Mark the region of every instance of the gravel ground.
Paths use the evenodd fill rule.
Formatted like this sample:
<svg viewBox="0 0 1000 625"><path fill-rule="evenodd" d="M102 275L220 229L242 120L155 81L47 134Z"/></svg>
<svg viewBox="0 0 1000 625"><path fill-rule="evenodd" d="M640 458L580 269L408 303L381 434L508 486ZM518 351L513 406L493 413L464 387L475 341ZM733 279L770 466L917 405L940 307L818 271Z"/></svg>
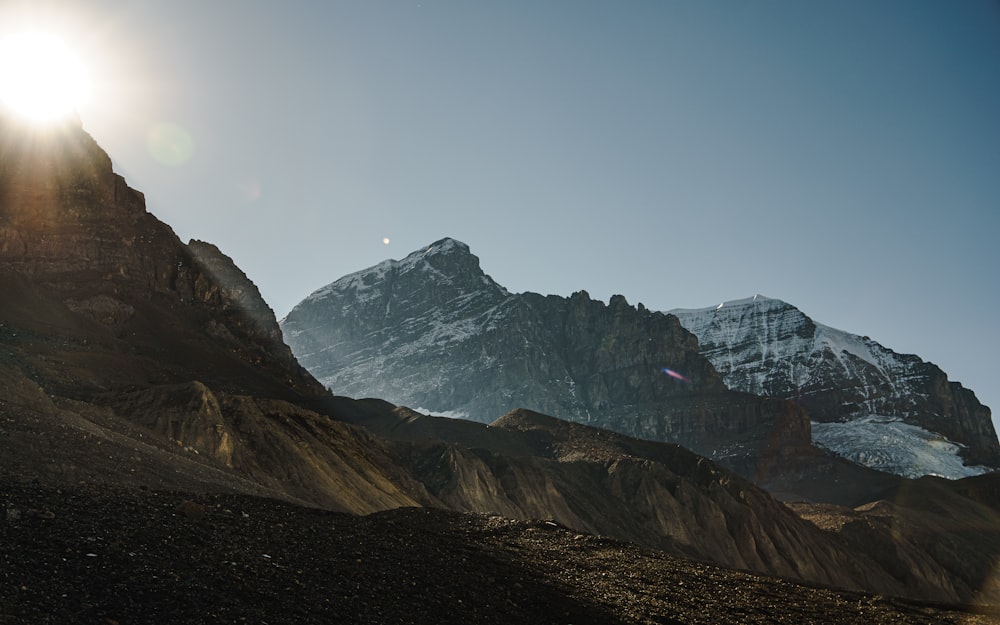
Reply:
<svg viewBox="0 0 1000 625"><path fill-rule="evenodd" d="M966 625L1000 622L996 615L810 587L678 559L605 538L577 534L548 521L528 522L420 508L401 509L360 518L245 496L101 489L83 484L61 489L0 479L0 623L132 625L142 623L294 623L419 624L695 623L952 623Z"/></svg>

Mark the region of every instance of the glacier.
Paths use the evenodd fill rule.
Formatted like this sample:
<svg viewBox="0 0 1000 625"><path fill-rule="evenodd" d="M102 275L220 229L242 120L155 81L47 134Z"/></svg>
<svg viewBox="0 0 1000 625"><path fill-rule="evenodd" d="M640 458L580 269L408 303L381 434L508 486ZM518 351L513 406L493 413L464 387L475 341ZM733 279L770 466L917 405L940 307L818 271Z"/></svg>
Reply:
<svg viewBox="0 0 1000 625"><path fill-rule="evenodd" d="M958 479L979 475L993 471L990 467L965 465L959 455L960 445L918 426L908 424L894 418L876 415L872 415L845 422L824 423L812 422L813 443L858 464L882 471L911 478L933 475L950 479Z"/></svg>

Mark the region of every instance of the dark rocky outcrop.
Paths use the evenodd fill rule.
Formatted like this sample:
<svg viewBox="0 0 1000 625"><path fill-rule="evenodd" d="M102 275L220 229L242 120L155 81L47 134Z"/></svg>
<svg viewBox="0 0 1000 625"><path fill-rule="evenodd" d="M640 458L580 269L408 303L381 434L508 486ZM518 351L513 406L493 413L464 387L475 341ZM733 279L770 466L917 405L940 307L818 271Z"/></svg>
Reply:
<svg viewBox="0 0 1000 625"><path fill-rule="evenodd" d="M14 290L9 305L24 302L8 316L20 313L26 323L35 323L39 332L61 328L91 342L86 352L121 352L154 358L161 373L175 365L182 369L174 376L166 375L154 381L188 381L190 366L201 363L233 389L242 386L288 398L295 394L318 397L323 391L297 364L282 339L273 314L260 297L256 287L216 247L197 241L185 246L168 227L146 211L143 196L112 171L110 159L90 136L74 125L43 131L0 116L0 277ZM104 375L102 382L79 379L66 367L63 382L49 380L79 394L83 389L110 388L136 383L134 371L105 368L89 372ZM138 353L119 341L127 335L129 343L145 343L151 349ZM31 298L46 309L41 319L27 311ZM230 351L228 367L213 362L222 351ZM253 369L243 384L235 368ZM262 370L275 380L262 389Z"/></svg>

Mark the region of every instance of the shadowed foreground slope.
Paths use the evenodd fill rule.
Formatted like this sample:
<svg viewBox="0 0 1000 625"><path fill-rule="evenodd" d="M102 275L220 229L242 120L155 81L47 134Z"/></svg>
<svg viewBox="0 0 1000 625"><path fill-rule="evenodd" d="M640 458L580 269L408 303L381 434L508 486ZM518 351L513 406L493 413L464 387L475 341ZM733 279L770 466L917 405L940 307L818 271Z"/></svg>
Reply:
<svg viewBox="0 0 1000 625"><path fill-rule="evenodd" d="M645 624L745 623L980 624L1000 622L995 616L856 593L838 592L694 563L612 540L579 534L547 521L514 521L498 517L408 507L361 518L238 495L195 496L167 492L78 489L67 491L20 485L5 489L0 500L0 623L212 623L495 624L499 625L572 623Z"/></svg>

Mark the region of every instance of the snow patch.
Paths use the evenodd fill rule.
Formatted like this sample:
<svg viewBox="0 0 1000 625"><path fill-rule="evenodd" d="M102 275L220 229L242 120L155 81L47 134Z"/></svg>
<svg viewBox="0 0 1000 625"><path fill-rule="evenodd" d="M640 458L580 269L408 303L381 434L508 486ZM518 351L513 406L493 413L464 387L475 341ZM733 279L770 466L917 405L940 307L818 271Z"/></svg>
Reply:
<svg viewBox="0 0 1000 625"><path fill-rule="evenodd" d="M845 352L851 354L873 366L889 379L890 377L883 362L875 356L873 348L876 344L870 344L862 337L839 330L814 322L816 327L816 336L815 343L817 348L824 344L830 347L831 351L837 355ZM890 352L881 346L877 344L877 349L883 352Z"/></svg>

